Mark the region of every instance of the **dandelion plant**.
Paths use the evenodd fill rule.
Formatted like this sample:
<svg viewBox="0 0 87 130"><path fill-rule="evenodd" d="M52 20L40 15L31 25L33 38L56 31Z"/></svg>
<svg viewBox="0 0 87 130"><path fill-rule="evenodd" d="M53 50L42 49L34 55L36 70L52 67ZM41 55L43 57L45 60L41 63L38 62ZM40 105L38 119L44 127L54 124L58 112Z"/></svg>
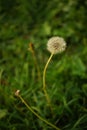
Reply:
<svg viewBox="0 0 87 130"><path fill-rule="evenodd" d="M47 101L50 107L51 107L50 101L50 99L47 93L46 86L46 80L45 82L46 76L46 71L49 64L54 54L60 53L64 51L66 47L66 43L64 39L60 37L56 36L51 38L50 38L47 43L47 49L51 54L44 68L43 75L43 90ZM51 108L51 109L52 109L53 108Z"/></svg>

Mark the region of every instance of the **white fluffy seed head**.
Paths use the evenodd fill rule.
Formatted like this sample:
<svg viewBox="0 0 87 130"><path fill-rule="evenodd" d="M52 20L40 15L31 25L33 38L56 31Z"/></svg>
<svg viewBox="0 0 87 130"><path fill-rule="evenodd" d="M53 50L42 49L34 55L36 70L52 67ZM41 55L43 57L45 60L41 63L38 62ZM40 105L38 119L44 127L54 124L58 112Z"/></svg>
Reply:
<svg viewBox="0 0 87 130"><path fill-rule="evenodd" d="M66 48L66 44L65 40L61 37L56 36L51 38L50 38L47 43L47 47L48 51L54 54L63 52Z"/></svg>

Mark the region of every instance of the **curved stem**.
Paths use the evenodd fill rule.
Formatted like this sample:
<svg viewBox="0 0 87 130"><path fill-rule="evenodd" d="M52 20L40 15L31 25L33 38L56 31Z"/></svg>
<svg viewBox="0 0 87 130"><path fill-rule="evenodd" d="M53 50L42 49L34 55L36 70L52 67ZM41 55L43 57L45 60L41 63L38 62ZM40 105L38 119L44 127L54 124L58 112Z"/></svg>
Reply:
<svg viewBox="0 0 87 130"><path fill-rule="evenodd" d="M50 103L50 100L46 90L46 80L45 82L46 75L46 71L49 64L52 58L53 54L54 53L52 53L49 58L45 66L43 73L43 90L47 101L50 106L51 110L52 110Z"/></svg>
<svg viewBox="0 0 87 130"><path fill-rule="evenodd" d="M45 79L46 75L45 77L46 73L46 70L51 59L52 59L53 53L52 53L49 58L45 66L43 73L43 89L47 88L46 87Z"/></svg>
<svg viewBox="0 0 87 130"><path fill-rule="evenodd" d="M38 118L50 126L57 130L61 130L59 128L54 125L43 118L34 111L26 102L21 96L21 95L18 94L18 96L28 109Z"/></svg>

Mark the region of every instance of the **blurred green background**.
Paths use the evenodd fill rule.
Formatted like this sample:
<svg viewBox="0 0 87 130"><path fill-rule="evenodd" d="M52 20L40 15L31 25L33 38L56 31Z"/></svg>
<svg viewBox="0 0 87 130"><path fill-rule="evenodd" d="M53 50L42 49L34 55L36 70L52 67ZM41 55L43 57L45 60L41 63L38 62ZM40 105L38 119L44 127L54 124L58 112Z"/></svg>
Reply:
<svg viewBox="0 0 87 130"><path fill-rule="evenodd" d="M20 89L22 96L32 108L34 110L40 115L44 118L51 122L63 130L87 130L87 1L85 0L61 0L46 0L42 1L38 0L0 0L0 130L52 130L54 129L47 125L35 117L21 102L14 94L17 89ZM44 67L50 54L47 50L46 46L48 39L53 36L60 36L64 38L67 43L67 48L65 52L54 56L48 68L46 78L47 89L53 108L54 116L53 118L50 112L42 89L42 76ZM35 63L34 57L31 51L28 50L29 46L29 43L33 43L34 47L35 54L40 72L41 77L38 79L38 72Z"/></svg>

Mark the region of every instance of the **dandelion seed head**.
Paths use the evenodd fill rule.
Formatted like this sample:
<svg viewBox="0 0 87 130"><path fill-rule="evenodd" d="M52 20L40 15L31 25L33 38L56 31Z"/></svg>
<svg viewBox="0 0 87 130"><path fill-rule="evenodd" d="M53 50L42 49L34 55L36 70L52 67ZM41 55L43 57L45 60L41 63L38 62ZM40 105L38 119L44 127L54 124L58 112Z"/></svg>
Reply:
<svg viewBox="0 0 87 130"><path fill-rule="evenodd" d="M63 52L66 48L66 44L65 40L61 37L56 36L51 38L50 38L47 43L47 50L52 53L54 54Z"/></svg>

